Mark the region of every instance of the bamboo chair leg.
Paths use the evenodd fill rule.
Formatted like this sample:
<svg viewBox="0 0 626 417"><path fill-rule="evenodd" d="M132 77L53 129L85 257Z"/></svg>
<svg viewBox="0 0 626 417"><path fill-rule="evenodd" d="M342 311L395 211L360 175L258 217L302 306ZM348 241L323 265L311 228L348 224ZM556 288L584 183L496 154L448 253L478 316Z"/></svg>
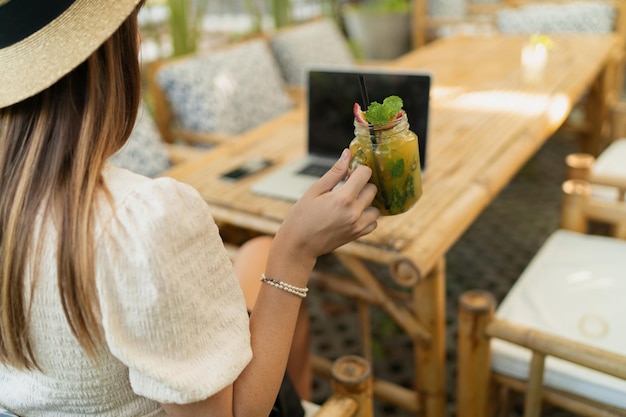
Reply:
<svg viewBox="0 0 626 417"><path fill-rule="evenodd" d="M539 417L541 414L542 400L543 378L545 366L545 356L537 352L533 352L531 359L528 386L528 391L526 394L524 405L524 417Z"/></svg>
<svg viewBox="0 0 626 417"><path fill-rule="evenodd" d="M618 101L612 106L611 111L611 117L610 121L611 127L611 134L610 136L611 142L617 139L621 138L626 137L626 102L620 102Z"/></svg>
<svg viewBox="0 0 626 417"><path fill-rule="evenodd" d="M508 417L512 407L512 393L510 389L502 385L499 385L493 382L494 387L493 388L496 393L497 400L490 406L492 409L489 414L490 416L501 417Z"/></svg>
<svg viewBox="0 0 626 417"><path fill-rule="evenodd" d="M566 175L567 179L589 180L590 171L595 161L595 157L589 154L583 153L575 153L567 156L566 159L566 167L567 171Z"/></svg>
<svg viewBox="0 0 626 417"><path fill-rule="evenodd" d="M362 300L357 300L358 315L361 328L361 333L363 348L362 350L364 358L373 364L373 343L371 326L370 305L366 302Z"/></svg>
<svg viewBox="0 0 626 417"><path fill-rule="evenodd" d="M585 201L590 197L590 187L587 182L579 180L568 180L563 183L562 189L563 193L563 198L561 216L561 227L565 229L583 233L587 232L587 221L584 210Z"/></svg>
<svg viewBox="0 0 626 417"><path fill-rule="evenodd" d="M491 372L490 355L490 340L485 334L485 329L494 314L496 302L492 295L484 291L468 291L462 295L459 304L458 362L456 395L457 399L457 417L487 417L490 408L489 393L489 385Z"/></svg>

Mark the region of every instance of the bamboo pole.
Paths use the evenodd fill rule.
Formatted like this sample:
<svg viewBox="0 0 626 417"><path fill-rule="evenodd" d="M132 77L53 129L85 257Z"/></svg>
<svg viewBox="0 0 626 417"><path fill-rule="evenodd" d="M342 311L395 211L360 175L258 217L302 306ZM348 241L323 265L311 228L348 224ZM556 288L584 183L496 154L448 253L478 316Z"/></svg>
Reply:
<svg viewBox="0 0 626 417"><path fill-rule="evenodd" d="M421 403L420 408L424 410L425 416L446 416L446 387L445 354L446 347L445 328L445 260L442 258L425 278L419 281L413 293L413 308L419 319L429 330L432 337L429 346L421 343L413 337L415 357L417 390Z"/></svg>
<svg viewBox="0 0 626 417"><path fill-rule="evenodd" d="M626 102L615 102L611 108L611 117L610 121L611 125L611 134L610 138L611 142L617 139L626 137ZM626 5L626 1L622 3ZM626 16L626 13L623 15Z"/></svg>
<svg viewBox="0 0 626 417"><path fill-rule="evenodd" d="M568 230L576 231L582 233L586 232L587 228L587 222L584 210L584 206L590 195L590 187L587 182L580 180L568 180L563 183L562 187L563 195L561 217L561 227Z"/></svg>
<svg viewBox="0 0 626 417"><path fill-rule="evenodd" d="M390 299L386 294L382 286L378 280L360 260L354 257L337 253L336 255L342 264L348 268L358 281L368 289L376 298L377 303L401 326L408 335L419 340L423 344L429 345L431 342L431 335L426 327L406 308Z"/></svg>
<svg viewBox="0 0 626 417"><path fill-rule="evenodd" d="M333 395L325 401L317 412L313 417L354 417L358 409L358 403L353 398L341 395Z"/></svg>
<svg viewBox="0 0 626 417"><path fill-rule="evenodd" d="M494 314L496 303L492 295L485 291L476 290L463 293L459 302L457 365L457 385L456 389L457 405L457 417L484 417L488 415L489 405L490 357L490 341L484 330Z"/></svg>
<svg viewBox="0 0 626 417"><path fill-rule="evenodd" d="M542 398L543 380L545 365L545 355L538 352L533 352L531 359L530 365L528 389L526 393L524 405L524 417L539 417L541 413Z"/></svg>
<svg viewBox="0 0 626 417"><path fill-rule="evenodd" d="M574 153L566 156L565 160L567 169L566 178L569 179L588 180L590 173L592 167L595 161L595 157L593 155L585 153Z"/></svg>
<svg viewBox="0 0 626 417"><path fill-rule="evenodd" d="M357 305L358 315L361 328L361 334L362 344L363 350L362 350L364 358L371 363L373 363L374 356L373 353L373 345L371 325L371 320L370 309L369 304L361 300L357 300Z"/></svg>
<svg viewBox="0 0 626 417"><path fill-rule="evenodd" d="M427 9L427 0L412 0L411 18L412 38L412 44L411 46L413 49L418 48L426 44Z"/></svg>
<svg viewBox="0 0 626 417"><path fill-rule="evenodd" d="M418 395L415 391L385 380L377 379L373 379L373 391L374 397L413 413L418 414L420 411L418 399ZM331 375L332 362L325 358L316 355L312 355L311 360L312 366L315 373L323 378L330 379Z"/></svg>
<svg viewBox="0 0 626 417"><path fill-rule="evenodd" d="M345 396L354 399L358 405L357 411L351 416L356 417L373 417L373 379L369 362L363 358L358 356L349 355L341 357L335 361L331 369L331 385L335 395Z"/></svg>
<svg viewBox="0 0 626 417"><path fill-rule="evenodd" d="M542 390L542 396L545 402L569 411L581 416L590 417L626 417L626 410L599 403L570 393L567 393L547 387ZM528 390L528 382L500 374L494 372L493 377L496 384L518 392L523 393Z"/></svg>
<svg viewBox="0 0 626 417"><path fill-rule="evenodd" d="M588 368L622 379L626 379L626 356L561 337L518 325L495 318L488 325L485 333L491 337L501 339L532 350L548 356L552 356Z"/></svg>

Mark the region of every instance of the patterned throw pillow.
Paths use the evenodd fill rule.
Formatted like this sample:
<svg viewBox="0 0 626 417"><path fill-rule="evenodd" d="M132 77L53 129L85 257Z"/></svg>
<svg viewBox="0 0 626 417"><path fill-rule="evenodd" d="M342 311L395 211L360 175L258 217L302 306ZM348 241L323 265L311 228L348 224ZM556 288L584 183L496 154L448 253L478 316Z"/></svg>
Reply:
<svg viewBox="0 0 626 417"><path fill-rule="evenodd" d="M109 162L114 165L148 177L153 177L166 170L171 166L168 151L162 139L157 127L148 110L143 103L140 107L136 124L134 129L125 146L110 158Z"/></svg>
<svg viewBox="0 0 626 417"><path fill-rule="evenodd" d="M175 116L183 129L210 133L239 134L282 114L291 108L292 104L277 64L272 55L267 43L261 40L252 40L227 48L180 61L164 67L157 73L157 80L168 100Z"/></svg>
<svg viewBox="0 0 626 417"><path fill-rule="evenodd" d="M592 2L577 2L566 4L542 4L522 6L518 8L501 10L497 16L497 25L500 32L510 34L559 33L612 33L616 16L616 11L610 4L600 1Z"/></svg>
<svg viewBox="0 0 626 417"><path fill-rule="evenodd" d="M443 18L462 18L466 15L467 5L467 0L428 0L428 14L430 17ZM496 1L484 0L479 3L494 3Z"/></svg>
<svg viewBox="0 0 626 417"><path fill-rule="evenodd" d="M306 72L309 67L316 65L349 66L354 64L354 58L348 45L347 41L335 23L329 19L322 19L276 32L270 39L270 46L279 65L287 84L298 86L304 86L306 82Z"/></svg>

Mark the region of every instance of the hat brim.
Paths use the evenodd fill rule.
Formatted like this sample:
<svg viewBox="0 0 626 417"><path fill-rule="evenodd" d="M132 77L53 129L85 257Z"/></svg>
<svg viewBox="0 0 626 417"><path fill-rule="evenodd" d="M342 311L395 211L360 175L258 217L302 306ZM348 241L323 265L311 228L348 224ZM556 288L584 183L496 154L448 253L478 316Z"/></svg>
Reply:
<svg viewBox="0 0 626 417"><path fill-rule="evenodd" d="M132 12L140 0L76 0L67 10L39 31L19 42L0 50L0 108L14 104L32 96L48 88L83 62L109 38Z"/></svg>

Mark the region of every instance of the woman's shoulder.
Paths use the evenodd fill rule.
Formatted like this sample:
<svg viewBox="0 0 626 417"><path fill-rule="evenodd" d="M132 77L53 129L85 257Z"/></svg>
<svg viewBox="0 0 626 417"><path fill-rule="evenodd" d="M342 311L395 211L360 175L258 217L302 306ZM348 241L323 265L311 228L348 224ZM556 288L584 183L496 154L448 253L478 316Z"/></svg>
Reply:
<svg viewBox="0 0 626 417"><path fill-rule="evenodd" d="M101 223L108 223L114 218L119 222L134 228L149 228L156 223L162 226L180 227L180 222L191 223L200 223L206 226L208 222L213 223L208 207L200 195L193 187L170 178L165 177L153 179L136 174L130 171L112 166L108 166L103 174L109 197L103 195L100 214Z"/></svg>
<svg viewBox="0 0 626 417"><path fill-rule="evenodd" d="M144 197L150 199L165 197L174 197L178 195L188 196L190 198L201 198L196 190L190 186L168 177L150 178L125 169L109 165L105 169L103 173L105 183L114 201L119 202L131 197L138 198Z"/></svg>

